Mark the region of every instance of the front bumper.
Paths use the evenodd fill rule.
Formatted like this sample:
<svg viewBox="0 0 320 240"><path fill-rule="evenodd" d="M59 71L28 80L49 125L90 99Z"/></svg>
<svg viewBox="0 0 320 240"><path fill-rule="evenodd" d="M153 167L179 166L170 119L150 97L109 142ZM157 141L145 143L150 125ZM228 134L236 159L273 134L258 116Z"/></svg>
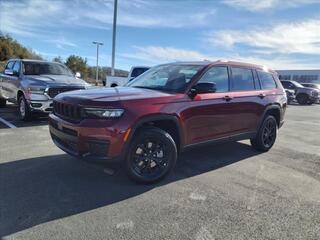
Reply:
<svg viewBox="0 0 320 240"><path fill-rule="evenodd" d="M52 139L56 146L72 156L83 158L96 161L109 161L107 162L120 161L124 156L124 151L123 151L125 143L124 138L125 131L116 131L114 128L110 127L99 126L99 124L87 123L73 123L67 122L53 114L49 114L49 128Z"/></svg>
<svg viewBox="0 0 320 240"><path fill-rule="evenodd" d="M32 112L35 112L48 113L52 112L53 108L53 101L51 100L43 101L39 101L29 100L29 106Z"/></svg>

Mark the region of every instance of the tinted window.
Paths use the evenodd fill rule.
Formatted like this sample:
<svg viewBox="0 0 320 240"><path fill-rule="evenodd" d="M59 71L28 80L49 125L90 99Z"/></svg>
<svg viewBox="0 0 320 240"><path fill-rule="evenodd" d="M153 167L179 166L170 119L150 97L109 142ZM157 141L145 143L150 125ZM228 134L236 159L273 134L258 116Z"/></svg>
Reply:
<svg viewBox="0 0 320 240"><path fill-rule="evenodd" d="M258 71L258 75L263 89L272 89L277 88L277 86L272 75L273 74L271 74L267 72Z"/></svg>
<svg viewBox="0 0 320 240"><path fill-rule="evenodd" d="M131 76L132 77L134 78L140 75L149 69L150 68L137 68L133 69Z"/></svg>
<svg viewBox="0 0 320 240"><path fill-rule="evenodd" d="M227 67L214 67L210 69L209 69L199 81L200 82L206 82L215 83L216 85L216 92L226 92L229 90L229 86L228 73Z"/></svg>
<svg viewBox="0 0 320 240"><path fill-rule="evenodd" d="M23 65L23 71L24 75L67 75L71 76L73 75L67 67L63 65L58 63L42 62L24 62Z"/></svg>
<svg viewBox="0 0 320 240"><path fill-rule="evenodd" d="M290 84L289 82L281 81L281 85L282 84L284 88L288 89Z"/></svg>
<svg viewBox="0 0 320 240"><path fill-rule="evenodd" d="M13 71L17 73L20 73L20 62L18 61L16 61L13 68Z"/></svg>
<svg viewBox="0 0 320 240"><path fill-rule="evenodd" d="M232 71L232 80L233 78L232 85L232 90L240 91L245 90L253 90L255 89L253 76L252 71L251 69L239 68L232 67L231 69Z"/></svg>
<svg viewBox="0 0 320 240"><path fill-rule="evenodd" d="M5 69L13 69L13 66L15 62L13 61L9 61L11 62L7 62L9 63L7 64Z"/></svg>

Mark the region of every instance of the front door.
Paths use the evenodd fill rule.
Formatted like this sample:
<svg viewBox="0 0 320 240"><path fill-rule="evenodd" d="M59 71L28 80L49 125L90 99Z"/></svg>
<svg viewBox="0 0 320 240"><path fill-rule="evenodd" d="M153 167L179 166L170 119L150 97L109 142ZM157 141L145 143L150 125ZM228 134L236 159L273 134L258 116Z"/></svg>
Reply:
<svg viewBox="0 0 320 240"><path fill-rule="evenodd" d="M221 138L232 134L234 126L232 124L234 115L233 112L233 105L230 103L229 80L228 66L216 66L209 69L198 82L208 82L215 83L216 87L216 93L211 93L197 94L191 102L189 107L183 113L185 121L186 137L187 145L206 141Z"/></svg>

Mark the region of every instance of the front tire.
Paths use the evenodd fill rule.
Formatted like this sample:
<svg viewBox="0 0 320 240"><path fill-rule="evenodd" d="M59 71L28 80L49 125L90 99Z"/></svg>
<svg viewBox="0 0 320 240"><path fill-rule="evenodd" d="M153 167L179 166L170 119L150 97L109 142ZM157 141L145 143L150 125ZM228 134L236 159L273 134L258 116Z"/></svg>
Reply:
<svg viewBox="0 0 320 240"><path fill-rule="evenodd" d="M157 128L149 127L140 130L134 138L130 145L126 158L125 162L127 174L136 182L150 184L158 181L165 177L174 167L176 163L177 159L177 148L175 143L172 137L166 132Z"/></svg>
<svg viewBox="0 0 320 240"><path fill-rule="evenodd" d="M19 116L21 120L26 121L27 121L31 119L31 113L30 108L24 96L22 95L21 95L18 100L18 106Z"/></svg>
<svg viewBox="0 0 320 240"><path fill-rule="evenodd" d="M277 136L278 125L276 120L273 116L269 115L263 120L263 122L255 138L251 139L251 143L252 147L259 151L265 152L270 150L274 144Z"/></svg>
<svg viewBox="0 0 320 240"><path fill-rule="evenodd" d="M307 104L309 100L309 96L305 94L300 94L296 96L296 98L297 102L301 105L305 105Z"/></svg>

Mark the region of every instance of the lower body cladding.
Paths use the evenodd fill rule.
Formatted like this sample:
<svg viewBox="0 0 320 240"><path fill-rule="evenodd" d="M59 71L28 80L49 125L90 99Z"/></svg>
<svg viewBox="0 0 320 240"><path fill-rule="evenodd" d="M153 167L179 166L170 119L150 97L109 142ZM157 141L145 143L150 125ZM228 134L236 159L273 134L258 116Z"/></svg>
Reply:
<svg viewBox="0 0 320 240"><path fill-rule="evenodd" d="M50 113L49 122L49 127L51 136L54 143L58 147L67 153L76 157L78 157L96 161L119 161L122 156L122 152L125 141L123 139L124 133L116 133L113 129L109 129L104 127L81 127L76 124L71 124L62 120L56 116Z"/></svg>

